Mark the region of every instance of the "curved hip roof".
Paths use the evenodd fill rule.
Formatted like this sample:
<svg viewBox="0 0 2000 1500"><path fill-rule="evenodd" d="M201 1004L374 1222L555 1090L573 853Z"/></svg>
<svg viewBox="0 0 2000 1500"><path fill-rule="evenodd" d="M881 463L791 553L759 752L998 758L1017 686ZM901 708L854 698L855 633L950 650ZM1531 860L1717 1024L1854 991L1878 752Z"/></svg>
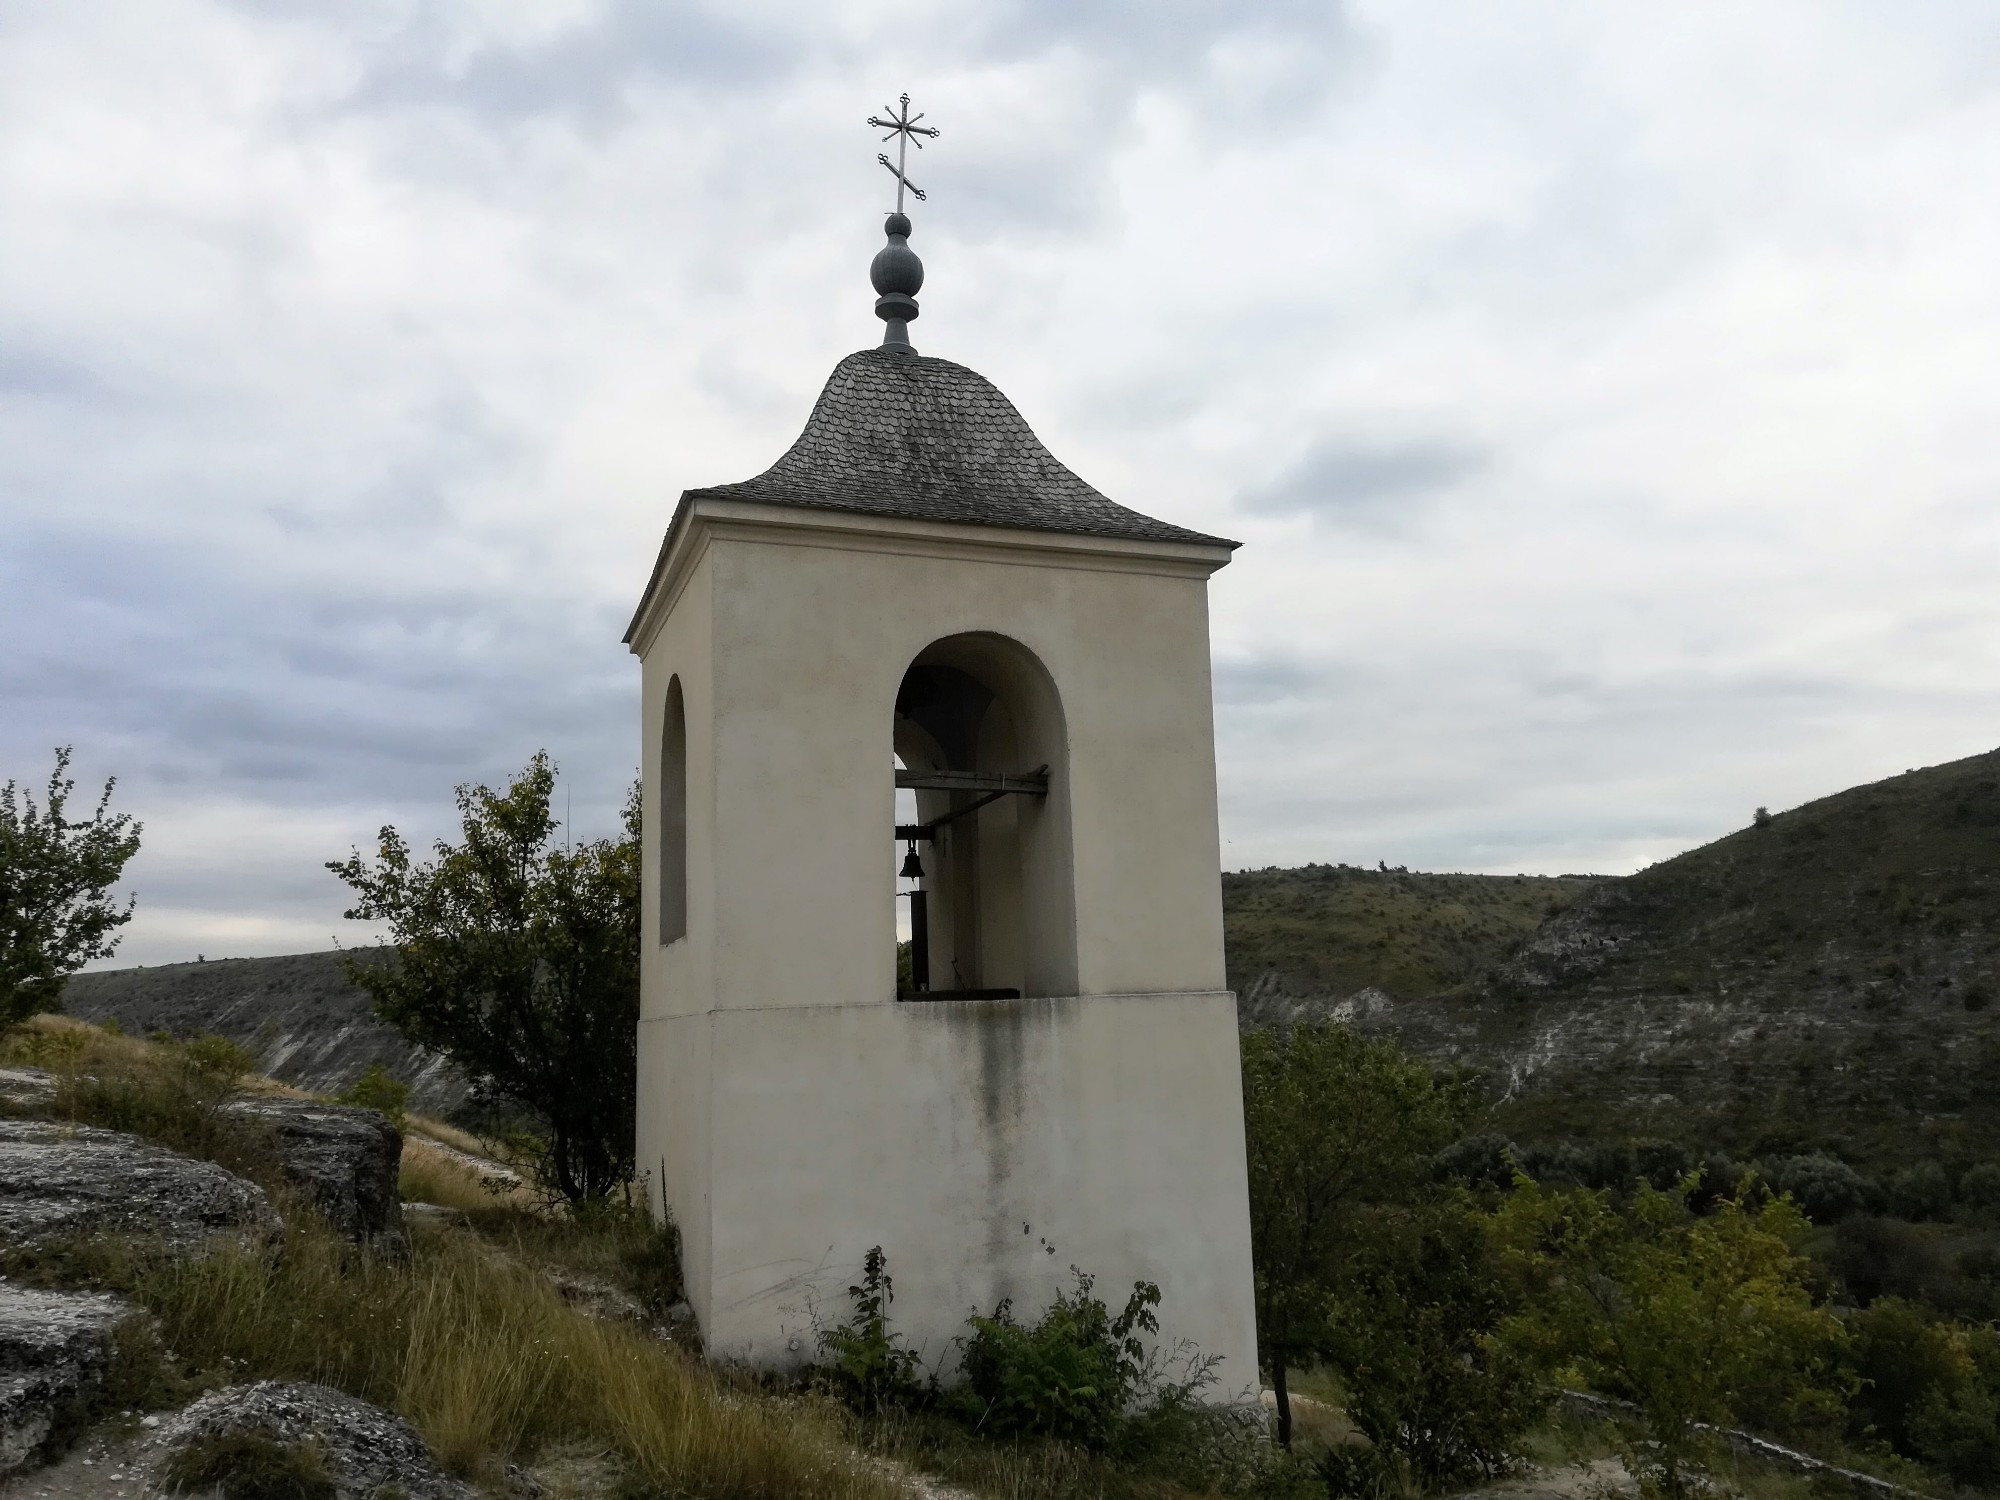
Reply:
<svg viewBox="0 0 2000 1500"><path fill-rule="evenodd" d="M685 499L707 497L917 519L1233 548L1235 542L1172 525L1117 504L1082 480L1050 454L1008 399L987 379L955 362L870 348L850 355L837 364L797 441L771 468L749 481L688 491Z"/></svg>

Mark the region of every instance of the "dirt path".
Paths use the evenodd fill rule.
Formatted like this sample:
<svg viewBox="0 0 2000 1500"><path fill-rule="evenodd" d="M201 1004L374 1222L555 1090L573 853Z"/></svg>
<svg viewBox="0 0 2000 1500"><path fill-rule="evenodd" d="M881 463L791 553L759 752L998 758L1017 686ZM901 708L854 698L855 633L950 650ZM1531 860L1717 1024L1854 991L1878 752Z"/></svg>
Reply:
<svg viewBox="0 0 2000 1500"><path fill-rule="evenodd" d="M136 1422L117 1422L91 1432L56 1464L0 1483L0 1500L131 1500L146 1493L141 1473L131 1466L143 1434Z"/></svg>
<svg viewBox="0 0 2000 1500"><path fill-rule="evenodd" d="M1639 1487L1617 1458L1603 1458L1589 1462L1540 1469L1459 1495L1453 1500L1611 1500L1615 1497L1636 1497Z"/></svg>

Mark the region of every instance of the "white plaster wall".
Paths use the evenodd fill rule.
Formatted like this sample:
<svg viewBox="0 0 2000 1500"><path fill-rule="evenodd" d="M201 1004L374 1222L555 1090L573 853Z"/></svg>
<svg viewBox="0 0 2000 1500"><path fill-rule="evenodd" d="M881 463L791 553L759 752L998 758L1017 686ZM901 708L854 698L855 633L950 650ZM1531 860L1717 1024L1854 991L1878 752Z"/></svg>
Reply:
<svg viewBox="0 0 2000 1500"><path fill-rule="evenodd" d="M868 546L868 536L717 538L707 552L714 579L715 825L727 831L714 852L716 1004L724 1007L855 1003L889 997L894 981L892 886L874 877L893 851L892 725L896 689L915 654L943 636L990 631L1019 642L1043 662L1059 692L1070 739L1067 769L1075 892L1078 991L1085 994L1220 989L1224 986L1205 577L1112 570L1094 557L1010 559L1004 555L914 556Z"/></svg>
<svg viewBox="0 0 2000 1500"><path fill-rule="evenodd" d="M1234 996L1211 993L719 1011L714 1018L713 1286L704 1328L712 1351L763 1365L793 1364L814 1353L814 1319L839 1320L867 1249L882 1245L894 1283L893 1326L930 1359L946 1358L969 1313L1013 1296L1018 1312L1032 1317L1079 1266L1098 1278L1097 1292L1115 1310L1139 1278L1160 1283L1162 1336L1223 1357L1214 1396L1255 1396L1255 1338Z"/></svg>

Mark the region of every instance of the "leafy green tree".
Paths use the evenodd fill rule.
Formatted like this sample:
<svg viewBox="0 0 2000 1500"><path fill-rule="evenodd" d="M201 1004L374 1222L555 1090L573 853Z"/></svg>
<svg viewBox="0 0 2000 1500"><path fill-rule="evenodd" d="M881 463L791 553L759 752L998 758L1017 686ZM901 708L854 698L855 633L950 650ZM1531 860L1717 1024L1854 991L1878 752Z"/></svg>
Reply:
<svg viewBox="0 0 2000 1500"><path fill-rule="evenodd" d="M1754 1416L1788 1425L1831 1418L1844 1395L1841 1356L1846 1338L1837 1320L1813 1302L1809 1264L1789 1248L1807 1222L1789 1200L1780 1198L1757 1210L1742 1193L1701 1217L1690 1210L1693 1176L1668 1192L1643 1183L1622 1202L1606 1191L1550 1191L1523 1177L1497 1213L1496 1226L1515 1263L1535 1289L1535 1313L1515 1320L1509 1333L1527 1350L1568 1363L1595 1388L1631 1403L1637 1420L1626 1427L1625 1459L1646 1492L1679 1500L1693 1492L1691 1469L1706 1449L1700 1423L1723 1427Z"/></svg>
<svg viewBox="0 0 2000 1500"><path fill-rule="evenodd" d="M1959 1484L1989 1492L2000 1485L2000 1329L1962 1325L1951 1330L1951 1346L1959 1367L1954 1377L1931 1388L1909 1416L1909 1434L1915 1453L1944 1469Z"/></svg>
<svg viewBox="0 0 2000 1500"><path fill-rule="evenodd" d="M461 785L456 792L463 842L436 844L434 861L419 863L394 827L382 828L374 862L357 854L327 866L358 894L348 918L387 922L391 949L382 959L349 960L350 978L370 995L377 1015L413 1042L449 1056L477 1080L482 1093L532 1113L546 1128L543 1181L572 1202L602 1196L629 1178L632 1169L640 940L639 802L636 786L625 808L625 837L564 846L550 810L556 772L543 752L504 791Z"/></svg>
<svg viewBox="0 0 2000 1500"><path fill-rule="evenodd" d="M75 782L68 776L71 748L59 747L41 805L11 779L0 790L0 1026L10 1026L33 1014L58 1008L66 978L88 961L111 955L117 944L116 930L131 919L133 902L120 906L107 894L139 847L141 828L129 815L108 813L115 779L107 780L91 816L83 821L67 817Z"/></svg>
<svg viewBox="0 0 2000 1500"><path fill-rule="evenodd" d="M1549 1406L1548 1370L1535 1351L1502 1337L1502 1329L1522 1311L1518 1285L1504 1268L1485 1219L1460 1190L1415 1205L1374 1210L1343 1272L1333 1299L1326 1355L1344 1379L1347 1415L1369 1439L1376 1455L1398 1457L1425 1491L1475 1485L1501 1474Z"/></svg>
<svg viewBox="0 0 2000 1500"><path fill-rule="evenodd" d="M1323 1356L1332 1342L1332 1319L1351 1257L1366 1227L1363 1206L1408 1201L1431 1177L1434 1157L1462 1131L1471 1098L1462 1080L1437 1077L1428 1063L1405 1055L1393 1042L1369 1039L1338 1023L1296 1025L1286 1033L1252 1031L1243 1039L1242 1060L1259 1347L1272 1372L1280 1444L1289 1447L1292 1432L1287 1372Z"/></svg>

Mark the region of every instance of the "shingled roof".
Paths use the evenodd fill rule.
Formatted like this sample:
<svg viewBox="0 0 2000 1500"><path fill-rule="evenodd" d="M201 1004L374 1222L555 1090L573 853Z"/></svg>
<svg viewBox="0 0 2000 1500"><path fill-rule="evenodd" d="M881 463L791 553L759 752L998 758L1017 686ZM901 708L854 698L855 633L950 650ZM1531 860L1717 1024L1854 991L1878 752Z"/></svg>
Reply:
<svg viewBox="0 0 2000 1500"><path fill-rule="evenodd" d="M1235 548L1237 543L1172 525L1114 503L1053 458L1007 398L986 378L950 361L870 348L848 356L836 366L798 440L770 469L749 481L688 491L685 500L711 497L866 514L1150 541Z"/></svg>

